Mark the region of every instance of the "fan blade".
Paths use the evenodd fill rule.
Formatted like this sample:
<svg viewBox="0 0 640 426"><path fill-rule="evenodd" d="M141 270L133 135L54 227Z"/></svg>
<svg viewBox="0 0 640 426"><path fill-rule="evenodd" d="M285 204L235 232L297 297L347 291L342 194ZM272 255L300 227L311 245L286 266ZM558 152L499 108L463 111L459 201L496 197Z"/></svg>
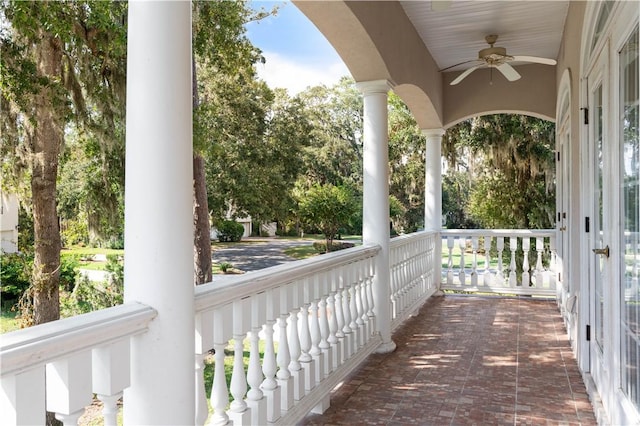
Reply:
<svg viewBox="0 0 640 426"><path fill-rule="evenodd" d="M521 78L521 75L510 65L506 63L503 64L496 67L510 82L515 81Z"/></svg>
<svg viewBox="0 0 640 426"><path fill-rule="evenodd" d="M514 56L514 57L513 61L517 61L535 63L543 64L548 65L556 65L557 61L553 59L529 56Z"/></svg>
<svg viewBox="0 0 640 426"><path fill-rule="evenodd" d="M482 66L482 64L480 64L466 70L450 83L450 85L456 85L459 83L470 74L474 71Z"/></svg>
<svg viewBox="0 0 640 426"><path fill-rule="evenodd" d="M450 69L457 67L457 66L473 62L479 62L484 63L484 61L477 59L471 59L473 60L468 60L463 62L452 65L443 69L439 70L439 72L443 72Z"/></svg>

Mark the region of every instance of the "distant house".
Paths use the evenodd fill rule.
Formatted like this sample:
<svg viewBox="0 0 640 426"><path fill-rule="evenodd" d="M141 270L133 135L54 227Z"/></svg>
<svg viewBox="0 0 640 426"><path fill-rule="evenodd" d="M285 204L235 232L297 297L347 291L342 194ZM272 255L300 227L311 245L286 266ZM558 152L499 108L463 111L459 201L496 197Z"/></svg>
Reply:
<svg viewBox="0 0 640 426"><path fill-rule="evenodd" d="M19 203L16 195L12 194L0 193L1 196L0 215L1 251L5 253L14 253L18 251L18 215Z"/></svg>

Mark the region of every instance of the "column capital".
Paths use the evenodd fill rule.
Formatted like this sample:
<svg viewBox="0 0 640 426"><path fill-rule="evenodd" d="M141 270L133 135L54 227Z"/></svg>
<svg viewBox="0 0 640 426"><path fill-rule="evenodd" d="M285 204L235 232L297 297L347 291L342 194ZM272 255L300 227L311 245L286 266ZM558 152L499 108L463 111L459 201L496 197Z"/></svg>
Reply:
<svg viewBox="0 0 640 426"><path fill-rule="evenodd" d="M376 93L385 93L385 94L395 86L391 81L384 79L380 80L376 80L357 82L355 87L364 95Z"/></svg>
<svg viewBox="0 0 640 426"><path fill-rule="evenodd" d="M437 128L433 129L421 129L422 134L426 137L429 138L434 138L438 137L440 138L444 135L445 131L445 129L441 128Z"/></svg>

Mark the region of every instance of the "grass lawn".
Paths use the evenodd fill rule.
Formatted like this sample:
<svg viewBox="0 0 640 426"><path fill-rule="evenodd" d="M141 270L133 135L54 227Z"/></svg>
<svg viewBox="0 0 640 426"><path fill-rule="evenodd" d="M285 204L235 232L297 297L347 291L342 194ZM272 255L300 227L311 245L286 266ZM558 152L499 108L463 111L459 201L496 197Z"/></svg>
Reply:
<svg viewBox="0 0 640 426"><path fill-rule="evenodd" d="M302 246L292 247L284 249L284 254L299 260L304 259L315 256L319 254L312 245L304 245Z"/></svg>
<svg viewBox="0 0 640 426"><path fill-rule="evenodd" d="M113 254L124 255L124 249L111 249L101 248L79 247L72 247L70 248L64 248L60 251L62 256L67 255L77 255L82 256L86 255L88 256L98 254L105 254L103 255Z"/></svg>
<svg viewBox="0 0 640 426"><path fill-rule="evenodd" d="M0 313L0 334L16 330L20 328L18 321L15 317L17 312L13 312L9 309L4 309L4 307Z"/></svg>

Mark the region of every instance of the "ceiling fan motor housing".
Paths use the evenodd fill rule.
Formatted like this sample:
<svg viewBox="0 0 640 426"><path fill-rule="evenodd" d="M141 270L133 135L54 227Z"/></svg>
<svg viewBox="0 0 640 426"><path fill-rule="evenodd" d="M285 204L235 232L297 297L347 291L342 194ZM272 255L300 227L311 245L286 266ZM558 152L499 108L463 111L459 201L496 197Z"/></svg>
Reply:
<svg viewBox="0 0 640 426"><path fill-rule="evenodd" d="M499 65L514 59L512 56L507 55L505 48L501 47L495 47L491 46L493 47L486 48L479 51L478 58L486 62L491 65Z"/></svg>

